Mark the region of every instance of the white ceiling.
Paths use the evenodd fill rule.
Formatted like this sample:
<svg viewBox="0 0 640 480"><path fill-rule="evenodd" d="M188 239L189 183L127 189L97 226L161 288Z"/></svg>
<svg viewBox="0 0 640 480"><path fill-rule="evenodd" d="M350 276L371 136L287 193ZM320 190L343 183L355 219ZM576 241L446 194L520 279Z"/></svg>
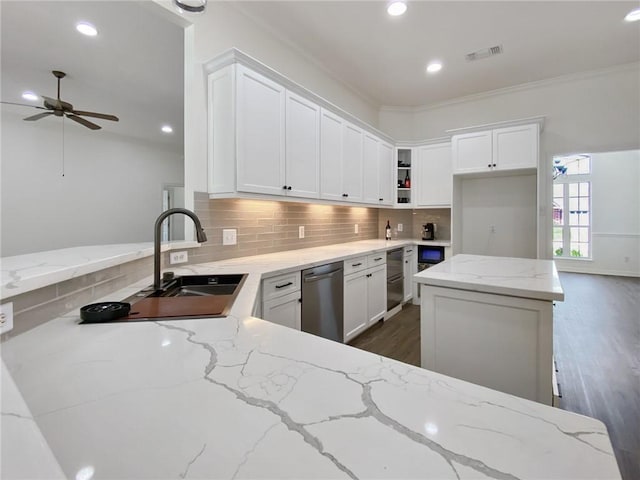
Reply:
<svg viewBox="0 0 640 480"><path fill-rule="evenodd" d="M622 17L639 3L632 1L454 1L409 1L406 15L394 18L387 15L384 1L237 1L234 6L300 51L376 106L429 106L458 97L557 76L640 61L640 22L626 23ZM104 130L170 144L181 150L183 141L183 29L158 15L152 5L129 1L0 1L1 26L2 100L24 103L19 94L28 89L49 96L56 96L56 82L50 71L58 68L69 75L62 82L62 98L79 109L116 114L121 120L117 123L96 120ZM500 44L505 49L502 55L474 62L465 61L466 53ZM81 35L73 27L82 19L93 22L101 32L93 39ZM431 59L440 59L445 67L436 75L426 75L424 68ZM167 137L158 130L163 123L173 124L175 133ZM27 115L38 111L15 106ZM60 119L50 117L39 121L52 123ZM215 14L211 8L204 15Z"/></svg>
<svg viewBox="0 0 640 480"><path fill-rule="evenodd" d="M283 39L305 52L333 75L379 106L415 106L430 105L459 97L572 73L595 70L640 60L640 22L630 23L623 21L624 16L639 5L637 1L434 1L409 1L407 13L400 17L389 17L385 1L260 1L236 3L236 7ZM504 54L475 62L466 62L465 54L496 45L503 45ZM440 59L445 67L437 75L427 75L424 68L431 59Z"/></svg>
<svg viewBox="0 0 640 480"><path fill-rule="evenodd" d="M25 90L56 98L57 84L50 70L62 70L68 74L61 82L61 98L80 110L114 114L121 119L117 122L89 118L107 131L167 144L181 152L183 146L183 29L158 15L153 7L136 2L125 1L15 1L2 0L0 4L1 26L1 97L3 101L29 103L20 97ZM87 37L77 32L74 25L81 20L92 22L100 31L97 37ZM2 106L28 116L38 113L35 109ZM173 125L174 133L170 135L163 134L159 129L164 122ZM58 117L47 117L38 122L61 122ZM99 135L101 131L92 132L87 129L87 134ZM86 128L69 122L75 128Z"/></svg>

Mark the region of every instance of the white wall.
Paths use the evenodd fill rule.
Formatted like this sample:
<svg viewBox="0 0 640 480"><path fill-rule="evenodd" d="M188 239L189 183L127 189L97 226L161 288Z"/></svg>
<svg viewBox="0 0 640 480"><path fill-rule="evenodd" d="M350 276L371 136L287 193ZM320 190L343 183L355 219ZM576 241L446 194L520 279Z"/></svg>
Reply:
<svg viewBox="0 0 640 480"><path fill-rule="evenodd" d="M187 28L185 42L185 59L186 63L185 80L185 195L187 208L193 208L193 191L207 192L207 101L206 82L201 65L231 48L235 47L253 57L341 108L375 127L378 122L378 105L373 105L319 67L296 47L278 39L274 34L243 14L230 2L209 2L205 13L201 15L183 15L184 19L193 25ZM154 0L176 16L175 9L170 2Z"/></svg>
<svg viewBox="0 0 640 480"><path fill-rule="evenodd" d="M544 130L541 136L540 151L542 166L540 170L540 190L541 224L538 241L542 257L551 258L551 162L554 155L582 152L588 153L636 149L640 147L640 64L636 63L601 71L569 76L463 98L436 106L411 109L382 108L380 114L379 129L399 140L421 140L446 135L446 130L542 115L545 119Z"/></svg>
<svg viewBox="0 0 640 480"><path fill-rule="evenodd" d="M591 192L592 198L592 260L569 259L556 261L559 270L568 271L619 275L640 276L640 150L593 154L592 159Z"/></svg>
<svg viewBox="0 0 640 480"><path fill-rule="evenodd" d="M472 178L455 180L461 182L459 204L454 206L454 210L460 209L460 222L453 234L457 251L468 254L530 258L536 258L536 175L522 175L520 176Z"/></svg>
<svg viewBox="0 0 640 480"><path fill-rule="evenodd" d="M131 138L102 131L92 131L66 120L64 132L64 177L62 176L63 166L62 119L52 117L33 122L23 122L24 111L17 112L3 106L2 118L1 173L1 257L83 245L141 242L153 240L153 222L162 209L162 184L179 184L183 182L182 152L169 151L166 145L157 146Z"/></svg>

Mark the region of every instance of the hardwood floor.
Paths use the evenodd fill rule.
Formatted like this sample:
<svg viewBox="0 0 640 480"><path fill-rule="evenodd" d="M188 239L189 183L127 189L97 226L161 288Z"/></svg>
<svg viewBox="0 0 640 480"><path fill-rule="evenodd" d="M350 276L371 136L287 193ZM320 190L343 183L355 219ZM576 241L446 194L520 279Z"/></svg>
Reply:
<svg viewBox="0 0 640 480"><path fill-rule="evenodd" d="M562 398L559 406L564 409L596 418L604 422L607 426L621 472L624 479L640 479L640 279L634 278L566 273L562 272L560 277L565 293L565 302L557 302L554 313L554 349Z"/></svg>
<svg viewBox="0 0 640 480"><path fill-rule="evenodd" d="M363 350L371 352L409 364L420 366L420 311L419 306L405 305L401 312L395 315L392 320L385 322L380 322L373 326L351 341L350 345Z"/></svg>
<svg viewBox="0 0 640 480"><path fill-rule="evenodd" d="M554 351L562 397L559 408L600 419L607 426L623 480L639 480L640 474L640 278L634 278L564 273L560 274L566 301L557 303L554 312ZM420 362L420 349L419 306L408 305L389 322L377 324L349 343L355 347L418 366Z"/></svg>

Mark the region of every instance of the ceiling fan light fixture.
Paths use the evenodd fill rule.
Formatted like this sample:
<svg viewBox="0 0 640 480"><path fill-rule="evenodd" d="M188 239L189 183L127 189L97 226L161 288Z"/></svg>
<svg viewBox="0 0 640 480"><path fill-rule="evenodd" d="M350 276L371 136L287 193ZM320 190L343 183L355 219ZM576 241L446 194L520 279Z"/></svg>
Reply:
<svg viewBox="0 0 640 480"><path fill-rule="evenodd" d="M173 133L173 128L169 125L163 125L161 128L162 132L169 134L169 133Z"/></svg>
<svg viewBox="0 0 640 480"><path fill-rule="evenodd" d="M88 22L83 22L76 23L76 30L84 35L89 36L96 36L98 32L95 26L92 24Z"/></svg>
<svg viewBox="0 0 640 480"><path fill-rule="evenodd" d="M387 6L387 13L391 16L398 16L402 15L406 12L407 8L406 1L402 0L392 0Z"/></svg>
<svg viewBox="0 0 640 480"><path fill-rule="evenodd" d="M636 8L628 13L625 17L625 21L630 22L632 22L640 20L640 8Z"/></svg>
<svg viewBox="0 0 640 480"><path fill-rule="evenodd" d="M203 13L206 7L207 0L173 0L176 6L180 12L195 13Z"/></svg>
<svg viewBox="0 0 640 480"><path fill-rule="evenodd" d="M26 91L22 93L22 97L24 100L31 101L38 101L40 97L36 94L30 91Z"/></svg>

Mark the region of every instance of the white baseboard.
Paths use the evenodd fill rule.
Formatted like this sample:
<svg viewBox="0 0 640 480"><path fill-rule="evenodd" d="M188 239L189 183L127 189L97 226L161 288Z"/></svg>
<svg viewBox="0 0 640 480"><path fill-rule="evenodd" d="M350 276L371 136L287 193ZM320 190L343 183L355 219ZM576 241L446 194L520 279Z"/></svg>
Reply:
<svg viewBox="0 0 640 480"><path fill-rule="evenodd" d="M576 268L576 266L564 265L561 266L556 263L557 270L560 272L576 273L580 273L602 275L618 276L633 277L640 277L640 272L634 272L622 270L606 270L590 268Z"/></svg>

